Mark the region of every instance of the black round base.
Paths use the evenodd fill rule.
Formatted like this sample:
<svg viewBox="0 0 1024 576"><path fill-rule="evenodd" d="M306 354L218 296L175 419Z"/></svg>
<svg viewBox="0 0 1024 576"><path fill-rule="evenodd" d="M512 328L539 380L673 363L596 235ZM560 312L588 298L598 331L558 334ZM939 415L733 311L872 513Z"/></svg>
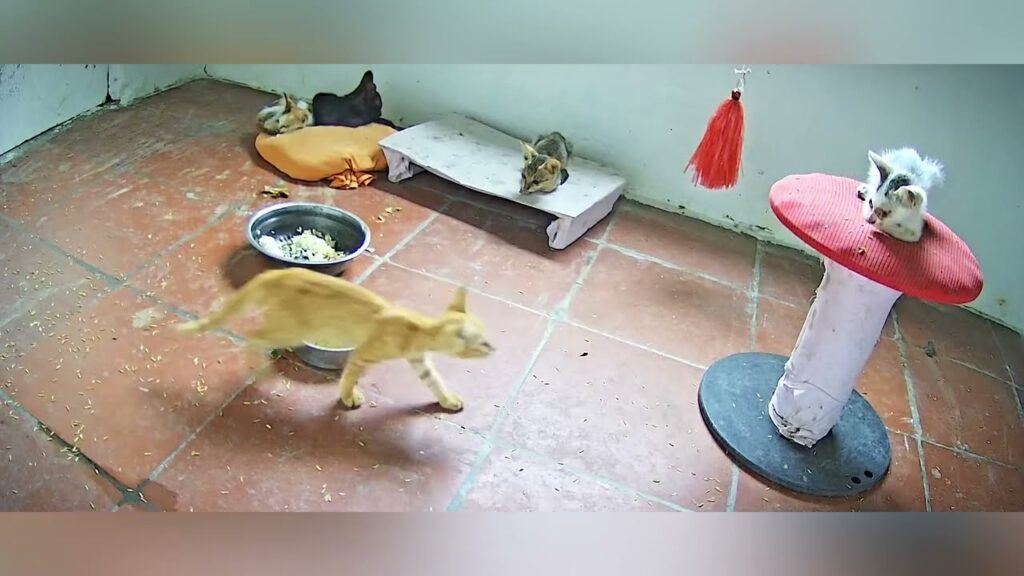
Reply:
<svg viewBox="0 0 1024 576"><path fill-rule="evenodd" d="M810 449L782 437L768 415L768 405L784 369L787 357L763 353L739 353L721 359L708 368L700 384L698 402L702 416L712 435L725 451L745 469L773 483L796 492L825 497L844 497L867 491L879 483L888 471L891 458L889 438L883 423L871 406L860 394L854 391L834 428Z"/></svg>

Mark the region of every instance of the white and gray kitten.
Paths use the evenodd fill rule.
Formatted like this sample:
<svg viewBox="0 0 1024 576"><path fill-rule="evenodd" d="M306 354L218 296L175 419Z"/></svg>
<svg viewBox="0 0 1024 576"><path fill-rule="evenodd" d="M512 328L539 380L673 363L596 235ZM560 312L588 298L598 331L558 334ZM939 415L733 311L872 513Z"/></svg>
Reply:
<svg viewBox="0 0 1024 576"><path fill-rule="evenodd" d="M862 213L866 221L888 235L906 242L917 242L922 234L927 205L928 195L933 187L941 185L944 179L942 164L936 160L919 155L913 148L902 148L894 150L886 150L879 154L868 151L869 167L866 182L858 187L857 194L863 202Z"/></svg>

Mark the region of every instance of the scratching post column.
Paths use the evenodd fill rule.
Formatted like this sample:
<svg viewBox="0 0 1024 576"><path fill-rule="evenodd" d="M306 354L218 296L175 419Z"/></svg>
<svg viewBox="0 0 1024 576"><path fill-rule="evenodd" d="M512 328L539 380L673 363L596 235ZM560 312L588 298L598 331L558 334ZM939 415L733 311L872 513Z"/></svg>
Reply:
<svg viewBox="0 0 1024 576"><path fill-rule="evenodd" d="M770 401L768 413L780 434L792 441L807 447L812 446L829 432L837 422L878 340L889 312L901 293L852 272L826 258L824 276L793 351L785 365L785 370Z"/></svg>

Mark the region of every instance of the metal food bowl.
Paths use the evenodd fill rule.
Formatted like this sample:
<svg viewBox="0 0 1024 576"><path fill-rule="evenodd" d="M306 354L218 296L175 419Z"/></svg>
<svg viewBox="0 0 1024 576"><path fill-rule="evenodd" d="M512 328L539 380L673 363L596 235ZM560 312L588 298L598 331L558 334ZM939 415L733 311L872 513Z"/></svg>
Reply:
<svg viewBox="0 0 1024 576"><path fill-rule="evenodd" d="M248 221L246 232L249 243L267 258L280 265L305 268L331 275L339 275L368 248L371 237L369 226L354 214L325 204L293 202L272 205L255 212ZM280 241L295 236L299 227L303 230L312 230L327 234L335 241L336 249L348 253L337 260L316 263L279 256L267 252L259 243L259 238L269 234Z"/></svg>
<svg viewBox="0 0 1024 576"><path fill-rule="evenodd" d="M354 348L323 348L307 342L303 345L294 349L295 354L304 362L314 367L329 370L342 370Z"/></svg>

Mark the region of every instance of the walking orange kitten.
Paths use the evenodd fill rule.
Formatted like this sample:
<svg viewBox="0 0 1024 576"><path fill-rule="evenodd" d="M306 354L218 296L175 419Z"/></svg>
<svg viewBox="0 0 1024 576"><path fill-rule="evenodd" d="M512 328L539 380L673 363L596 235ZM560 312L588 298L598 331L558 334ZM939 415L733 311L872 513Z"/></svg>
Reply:
<svg viewBox="0 0 1024 576"><path fill-rule="evenodd" d="M222 308L203 319L179 325L178 330L187 333L200 333L216 328L253 307L263 311L263 324L246 337L251 347L263 350L295 347L307 342L327 342L332 347L353 349L340 377L340 398L343 405L351 409L358 408L364 401L357 387L359 379L371 365L390 360L401 359L407 360L443 408L456 412L463 408L463 401L450 391L428 359L428 353L436 352L459 358L484 358L495 350L486 338L482 321L466 311L466 290L460 286L444 313L435 318L392 305L369 290L342 279L301 268L266 271L250 280L228 299Z"/></svg>

